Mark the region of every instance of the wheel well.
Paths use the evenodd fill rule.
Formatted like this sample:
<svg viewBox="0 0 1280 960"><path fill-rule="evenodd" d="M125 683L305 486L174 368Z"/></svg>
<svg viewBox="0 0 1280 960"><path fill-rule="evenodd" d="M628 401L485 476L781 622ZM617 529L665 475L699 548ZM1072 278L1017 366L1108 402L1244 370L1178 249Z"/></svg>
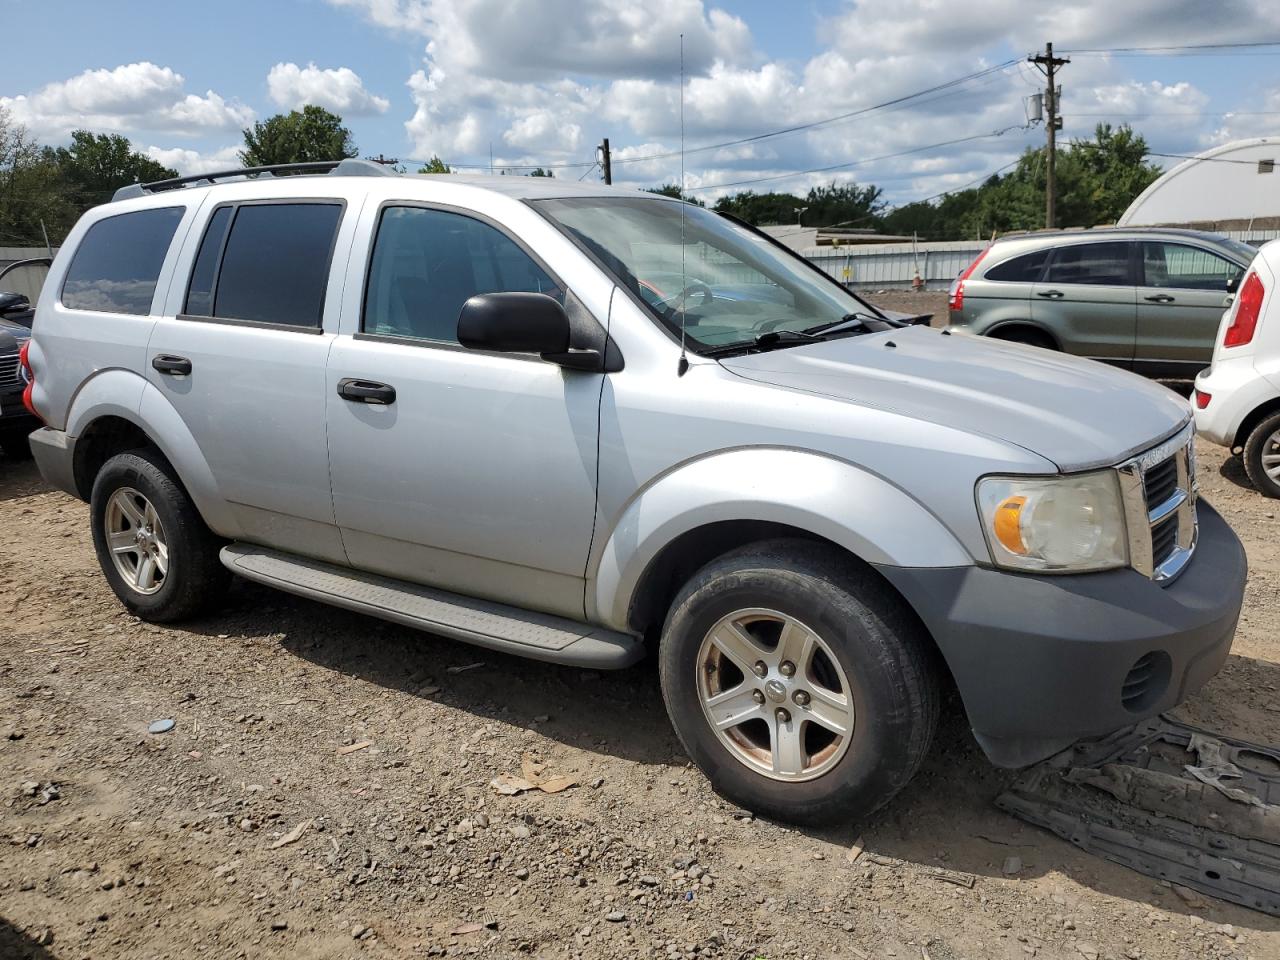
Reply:
<svg viewBox="0 0 1280 960"><path fill-rule="evenodd" d="M1018 341L1017 337L1010 334L1022 334L1033 340L1048 344L1055 349L1061 349L1060 343L1052 333L1033 323L1022 321L1011 321L1000 325L988 331L986 336L995 339Z"/></svg>
<svg viewBox="0 0 1280 960"><path fill-rule="evenodd" d="M150 437L137 425L120 417L104 416L93 421L78 437L75 446L73 473L77 491L83 500L88 501L97 475L107 460L121 452L142 447L156 447Z"/></svg>
<svg viewBox="0 0 1280 960"><path fill-rule="evenodd" d="M1246 416L1237 432L1233 442L1232 449L1234 451L1243 449L1251 432L1263 420L1269 416L1280 411L1280 398L1275 398L1264 403Z"/></svg>

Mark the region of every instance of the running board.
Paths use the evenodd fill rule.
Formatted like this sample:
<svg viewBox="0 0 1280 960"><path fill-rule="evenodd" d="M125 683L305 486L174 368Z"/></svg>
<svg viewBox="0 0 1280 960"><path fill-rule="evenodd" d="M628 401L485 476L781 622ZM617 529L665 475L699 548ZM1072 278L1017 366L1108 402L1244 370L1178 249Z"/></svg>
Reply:
<svg viewBox="0 0 1280 960"><path fill-rule="evenodd" d="M552 615L528 611L499 603L466 597L441 590L287 554L238 541L221 549L220 561L234 573L254 581L298 595L498 651L554 663L598 669L620 669L636 663L644 654L642 642L634 637Z"/></svg>

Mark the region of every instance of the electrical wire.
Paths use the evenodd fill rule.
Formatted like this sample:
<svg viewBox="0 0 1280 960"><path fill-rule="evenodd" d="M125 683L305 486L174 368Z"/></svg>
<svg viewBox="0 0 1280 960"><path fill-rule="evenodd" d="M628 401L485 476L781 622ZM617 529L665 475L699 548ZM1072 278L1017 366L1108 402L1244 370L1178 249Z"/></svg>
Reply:
<svg viewBox="0 0 1280 960"><path fill-rule="evenodd" d="M1280 39L1275 40L1194 44L1180 44L1099 48L1069 48L1057 52L1068 54L1164 54L1181 52L1208 51L1226 51L1267 47L1280 47Z"/></svg>

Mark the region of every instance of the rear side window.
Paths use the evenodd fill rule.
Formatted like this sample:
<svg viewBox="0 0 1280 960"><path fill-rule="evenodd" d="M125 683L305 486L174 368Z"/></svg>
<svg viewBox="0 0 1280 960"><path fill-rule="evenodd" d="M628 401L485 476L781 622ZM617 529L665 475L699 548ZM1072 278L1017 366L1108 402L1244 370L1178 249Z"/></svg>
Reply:
<svg viewBox="0 0 1280 960"><path fill-rule="evenodd" d="M61 301L67 308L133 315L149 315L159 274L177 227L186 208L180 206L144 210L110 217L99 221L89 228L76 250L63 283Z"/></svg>
<svg viewBox="0 0 1280 960"><path fill-rule="evenodd" d="M1045 249L1013 258L991 268L984 274L983 279L995 281L1012 282L1038 282L1049 252Z"/></svg>
<svg viewBox="0 0 1280 960"><path fill-rule="evenodd" d="M1060 247L1055 250L1045 278L1047 283L1098 285L1132 285L1129 263L1129 244L1125 242L1079 244Z"/></svg>
<svg viewBox="0 0 1280 960"><path fill-rule="evenodd" d="M248 204L217 209L211 218L194 265L186 302L186 314L302 328L320 328L334 242L342 211L342 204L331 202Z"/></svg>
<svg viewBox="0 0 1280 960"><path fill-rule="evenodd" d="M446 211L415 207L386 207L381 216L370 265L362 327L364 332L456 343L458 315L467 299L478 294L498 292L540 292L564 302L565 290L509 236L479 219Z"/></svg>

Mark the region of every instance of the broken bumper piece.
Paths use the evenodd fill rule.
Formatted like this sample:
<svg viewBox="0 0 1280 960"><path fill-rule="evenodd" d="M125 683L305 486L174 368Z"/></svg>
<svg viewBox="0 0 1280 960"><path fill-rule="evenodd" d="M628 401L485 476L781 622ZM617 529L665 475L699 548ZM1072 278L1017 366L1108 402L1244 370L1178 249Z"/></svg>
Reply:
<svg viewBox="0 0 1280 960"><path fill-rule="evenodd" d="M1053 832L1086 851L1147 875L1280 917L1280 749L1231 740L1162 717L1151 719L1097 741L1082 742L1026 771L995 802L1001 809Z"/></svg>

